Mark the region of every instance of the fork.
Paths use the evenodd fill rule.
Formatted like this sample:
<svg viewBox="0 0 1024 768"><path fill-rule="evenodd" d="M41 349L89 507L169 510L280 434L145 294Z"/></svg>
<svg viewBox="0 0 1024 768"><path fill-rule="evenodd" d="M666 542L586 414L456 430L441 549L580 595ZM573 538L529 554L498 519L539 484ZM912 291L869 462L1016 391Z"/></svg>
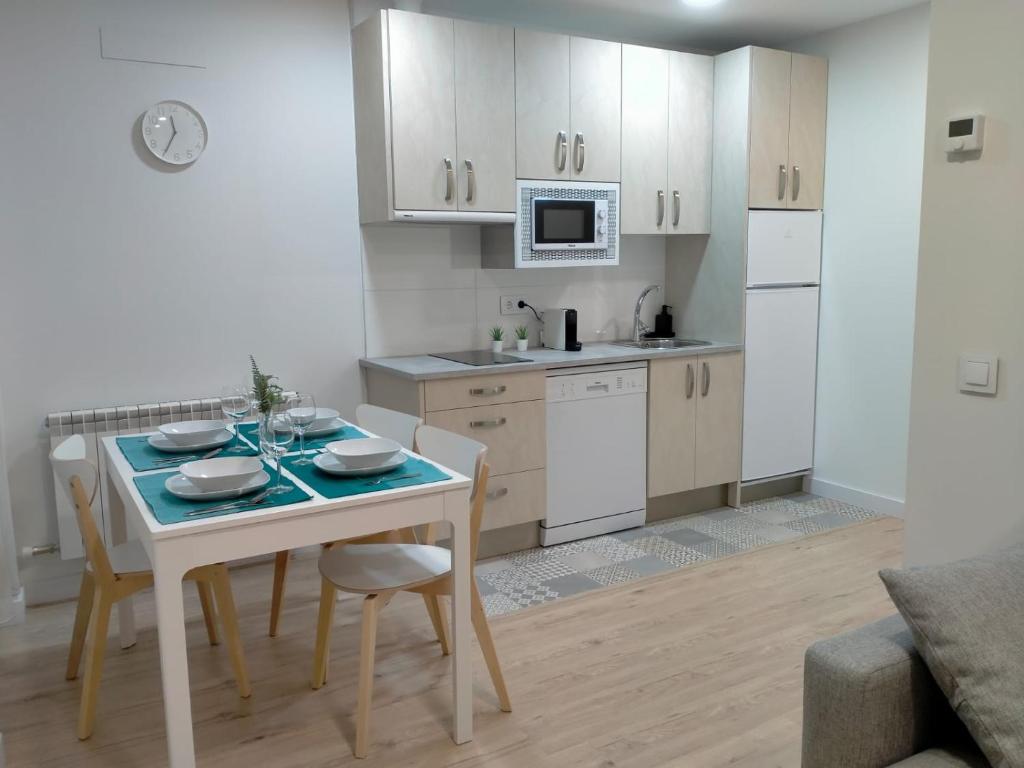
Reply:
<svg viewBox="0 0 1024 768"><path fill-rule="evenodd" d="M364 485L375 486L388 482L419 477L422 474L418 472L389 477L384 477L364 483Z"/></svg>
<svg viewBox="0 0 1024 768"><path fill-rule="evenodd" d="M223 451L223 448L217 448L205 454L178 455L178 456L156 459L153 463L162 465L169 464L184 463L190 461L210 459L214 457Z"/></svg>
<svg viewBox="0 0 1024 768"><path fill-rule="evenodd" d="M239 508L251 506L257 506L266 502L271 491L267 490L249 499L241 499L234 501L221 504L188 511L184 513L184 517L189 517L230 510L235 508Z"/></svg>

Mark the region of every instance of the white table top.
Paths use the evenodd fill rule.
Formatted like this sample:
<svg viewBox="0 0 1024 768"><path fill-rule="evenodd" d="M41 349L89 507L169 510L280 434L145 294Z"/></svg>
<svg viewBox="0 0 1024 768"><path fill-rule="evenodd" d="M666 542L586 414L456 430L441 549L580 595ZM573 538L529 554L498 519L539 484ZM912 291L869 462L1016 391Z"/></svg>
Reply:
<svg viewBox="0 0 1024 768"><path fill-rule="evenodd" d="M314 515L325 510L336 510L401 499L470 487L473 481L466 476L417 454L405 451L409 455L430 463L451 477L451 479L394 489L387 489L334 499L324 497L285 469L282 473L298 487L311 496L310 500L294 504L256 509L230 514L165 525L155 518L134 482L136 476L171 471L174 467L143 471L134 470L116 444L116 435L101 439L107 450L107 472L121 479L122 500L126 503L130 502L140 513L150 539L168 539L246 526L258 525L263 522Z"/></svg>

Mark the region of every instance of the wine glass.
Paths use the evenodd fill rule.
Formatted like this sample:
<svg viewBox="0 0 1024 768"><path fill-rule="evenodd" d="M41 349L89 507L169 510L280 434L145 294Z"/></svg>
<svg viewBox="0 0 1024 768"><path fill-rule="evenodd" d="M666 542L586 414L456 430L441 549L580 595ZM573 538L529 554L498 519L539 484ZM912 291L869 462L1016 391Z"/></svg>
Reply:
<svg viewBox="0 0 1024 768"><path fill-rule="evenodd" d="M242 444L240 438L239 425L248 413L251 405L248 387L236 386L227 386L222 389L220 397L221 408L225 416L232 421L234 429L233 446L227 450L230 453L246 452L247 448Z"/></svg>
<svg viewBox="0 0 1024 768"><path fill-rule="evenodd" d="M314 397L310 394L296 393L287 402L287 412L291 419L294 431L299 436L300 456L293 464L300 465L308 465L313 463L312 459L306 458L304 443L305 433L316 420L317 408Z"/></svg>
<svg viewBox="0 0 1024 768"><path fill-rule="evenodd" d="M274 406L271 411L262 419L259 429L260 446L262 451L276 460L276 484L267 491L272 495L288 492L290 487L282 483L282 468L281 459L288 451L294 441L294 428L287 408L280 404Z"/></svg>

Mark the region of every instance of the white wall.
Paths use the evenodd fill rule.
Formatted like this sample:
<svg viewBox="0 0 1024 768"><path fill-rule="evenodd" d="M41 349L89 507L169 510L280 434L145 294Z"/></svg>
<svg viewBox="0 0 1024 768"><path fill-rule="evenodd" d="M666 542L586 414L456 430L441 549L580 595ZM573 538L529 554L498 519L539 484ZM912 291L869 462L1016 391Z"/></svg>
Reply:
<svg viewBox="0 0 1024 768"><path fill-rule="evenodd" d="M325 402L349 411L360 398L357 358L364 352L360 248L357 228L348 7L345 0L240 0L159 2L155 0L5 0L0 11L0 144L5 150L0 185L0 384L6 405L6 443L16 535L20 546L57 540L43 419L52 410L217 394L221 386L245 381L250 351L287 385L310 390ZM209 127L209 148L193 167L173 172L146 156L136 136L136 121L147 107L162 99L181 99L200 109ZM162 58L170 52L205 69L101 60L98 29L115 23L119 40L135 44L149 35ZM58 567L34 564L24 573L27 585Z"/></svg>
<svg viewBox="0 0 1024 768"><path fill-rule="evenodd" d="M910 435L905 546L908 563L934 562L967 556L1024 538L1024 376L1024 309L1024 220L1020 211L1024 193L1024 90L1021 86L1024 58L1019 32L1024 28L1024 5L1017 0L992 0L982 3L936 0L932 6L927 119ZM958 354L988 350L1000 354L999 393L993 397L959 394L955 385ZM942 143L948 118L974 111L987 115L985 146L981 158L960 162L947 160Z"/></svg>
<svg viewBox="0 0 1024 768"><path fill-rule="evenodd" d="M479 228L470 226L410 226L363 227L367 348L369 357L484 348L489 342L489 329L498 324L505 328L506 347L512 347L513 327L524 323L531 329L531 345L537 345L539 325L532 315L500 316L499 305L501 295L522 296L539 311L547 307L576 307L579 312L579 338L585 342L629 337L633 310L638 295L646 285L665 283L665 237L621 236L619 267L579 267L544 269L498 270L480 268ZM656 293L645 304L645 320L651 324L661 299Z"/></svg>
<svg viewBox="0 0 1024 768"><path fill-rule="evenodd" d="M829 69L821 305L813 491L873 507L882 512L901 514L905 492L915 294L928 56L928 5L861 22L791 44L790 49L829 58Z"/></svg>

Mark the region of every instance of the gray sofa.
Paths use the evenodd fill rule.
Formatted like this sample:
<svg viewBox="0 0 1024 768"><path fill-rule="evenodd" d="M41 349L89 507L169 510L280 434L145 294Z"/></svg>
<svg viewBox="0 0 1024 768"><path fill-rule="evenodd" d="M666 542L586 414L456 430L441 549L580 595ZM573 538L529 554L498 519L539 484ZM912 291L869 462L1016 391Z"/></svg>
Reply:
<svg viewBox="0 0 1024 768"><path fill-rule="evenodd" d="M893 765L902 768L990 768L988 763L968 734L916 650L909 628L898 614L875 623L813 644L806 653L804 687L803 768L882 768Z"/></svg>

